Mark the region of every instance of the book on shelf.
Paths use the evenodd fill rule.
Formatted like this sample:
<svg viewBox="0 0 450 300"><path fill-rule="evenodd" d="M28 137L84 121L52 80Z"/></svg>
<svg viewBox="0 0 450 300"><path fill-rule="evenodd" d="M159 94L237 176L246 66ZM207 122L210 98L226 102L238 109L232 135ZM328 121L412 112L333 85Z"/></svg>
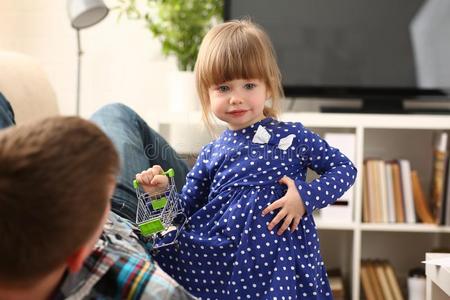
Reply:
<svg viewBox="0 0 450 300"><path fill-rule="evenodd" d="M379 167L378 167L380 160L375 160L373 161L372 162L371 169L372 183L374 188L373 189L373 196L374 206L373 204L374 210L373 218L377 223L383 222L382 209L382 205L381 186L380 181L381 183L382 178L379 173Z"/></svg>
<svg viewBox="0 0 450 300"><path fill-rule="evenodd" d="M344 300L346 295L344 286L344 282L342 274L340 270L338 269L329 269L327 272L331 290L333 297L333 299L338 300Z"/></svg>
<svg viewBox="0 0 450 300"><path fill-rule="evenodd" d="M363 218L363 222L367 223L370 222L369 209L369 200L368 181L368 170L367 165L365 162L363 165L363 197L362 202L363 200L362 206L363 212L362 216Z"/></svg>
<svg viewBox="0 0 450 300"><path fill-rule="evenodd" d="M374 264L375 271L381 286L382 295L385 300L394 300L393 295L391 291L385 271L383 262L379 261L375 261Z"/></svg>
<svg viewBox="0 0 450 300"><path fill-rule="evenodd" d="M364 163L364 176L367 176L363 181L363 221L375 223L401 223L405 222L412 223L416 223L411 177L410 163L406 160L388 161L373 158L375 159L366 159Z"/></svg>
<svg viewBox="0 0 450 300"><path fill-rule="evenodd" d="M363 221L375 223L408 223L412 224L418 222L433 224L437 222L433 216L429 204L418 175L417 171L411 169L411 164L408 160L402 159L390 161L385 161L374 158L365 160L364 165L363 196ZM444 201L444 208L446 208ZM444 218L445 212L442 218Z"/></svg>
<svg viewBox="0 0 450 300"><path fill-rule="evenodd" d="M367 218L368 222L381 222L381 202L379 188L379 182L377 168L377 163L378 159L374 158L371 158L364 161L366 181L365 179L363 183L364 183L363 190L365 190L366 200L362 203L366 206L362 208L367 211Z"/></svg>
<svg viewBox="0 0 450 300"><path fill-rule="evenodd" d="M373 291L375 296L375 299L383 299L383 294L381 288L381 284L377 275L377 274L374 263L373 262L369 262L366 264L369 276L369 280L372 286Z"/></svg>
<svg viewBox="0 0 450 300"><path fill-rule="evenodd" d="M386 193L388 208L388 222L390 223L394 223L396 222L395 209L395 204L394 191L392 173L392 163L390 162L386 162L385 164L386 180Z"/></svg>
<svg viewBox="0 0 450 300"><path fill-rule="evenodd" d="M448 134L445 132L441 132L436 135L434 147L433 152L433 169L431 187L431 200L434 216L436 219L438 224L445 224L444 217L444 209L445 192L444 194L445 186L445 178L447 163L447 146Z"/></svg>
<svg viewBox="0 0 450 300"><path fill-rule="evenodd" d="M395 217L397 223L403 223L405 222L405 218L404 205L402 189L401 185L401 181L400 168L398 162L394 161L390 162L391 166L392 176L392 183L394 196Z"/></svg>
<svg viewBox="0 0 450 300"><path fill-rule="evenodd" d="M361 268L360 273L361 281L366 300L377 300L376 297L375 293L374 286L372 283L371 275L369 273L368 265L366 261L361 262Z"/></svg>
<svg viewBox="0 0 450 300"><path fill-rule="evenodd" d="M381 180L379 172L378 163L381 160L375 159L367 159L365 162L366 167L366 171L367 177L366 184L363 188L367 189L367 205L366 209L368 212L368 218L369 222L375 222L377 223L382 222L381 195L380 188L379 190Z"/></svg>
<svg viewBox="0 0 450 300"><path fill-rule="evenodd" d="M431 182L429 194L425 192L418 173L413 168L413 163L406 159L399 159L386 161L379 158L368 158L364 160L363 183L363 212L362 216L363 222L374 223L403 223L414 224L418 222L450 226L450 164L448 152L448 132L438 132L433 147L433 157Z"/></svg>
<svg viewBox="0 0 450 300"><path fill-rule="evenodd" d="M403 299L403 295L402 295L399 282L392 265L390 263L386 262L384 265L385 273L389 283L389 286L392 292L393 296L395 300L401 300Z"/></svg>
<svg viewBox="0 0 450 300"><path fill-rule="evenodd" d="M413 190L414 203L416 210L418 218L421 222L431 224L436 223L436 219L434 218L428 205L428 201L426 199L417 171L413 170L411 173L411 177Z"/></svg>
<svg viewBox="0 0 450 300"><path fill-rule="evenodd" d="M386 164L384 160L378 160L376 161L377 169L377 176L379 187L379 195L380 207L381 209L380 214L381 222L383 223L387 223L389 222L388 215L388 205L387 190L386 169Z"/></svg>
<svg viewBox="0 0 450 300"><path fill-rule="evenodd" d="M446 180L445 203L445 216L444 221L446 226L450 226L450 158L447 157L447 165Z"/></svg>
<svg viewBox="0 0 450 300"><path fill-rule="evenodd" d="M374 260L366 259L361 262L361 272L360 272L362 288L366 299L369 300L403 300L404 298L401 292L400 285L392 265L387 260Z"/></svg>
<svg viewBox="0 0 450 300"><path fill-rule="evenodd" d="M401 177L403 196L405 207L406 223L412 224L416 223L416 219L414 203L412 186L411 179L411 166L409 161L404 159L400 159L399 161Z"/></svg>

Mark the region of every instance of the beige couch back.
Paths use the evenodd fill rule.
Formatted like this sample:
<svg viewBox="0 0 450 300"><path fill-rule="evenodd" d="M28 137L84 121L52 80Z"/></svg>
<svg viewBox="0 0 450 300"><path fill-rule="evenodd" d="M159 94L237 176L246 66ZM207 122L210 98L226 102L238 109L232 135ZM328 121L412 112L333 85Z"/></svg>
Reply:
<svg viewBox="0 0 450 300"><path fill-rule="evenodd" d="M34 59L28 56L21 54L9 52L0 52L0 91L10 102L14 110L17 124L45 117L59 114L59 112L56 95L45 73Z"/></svg>

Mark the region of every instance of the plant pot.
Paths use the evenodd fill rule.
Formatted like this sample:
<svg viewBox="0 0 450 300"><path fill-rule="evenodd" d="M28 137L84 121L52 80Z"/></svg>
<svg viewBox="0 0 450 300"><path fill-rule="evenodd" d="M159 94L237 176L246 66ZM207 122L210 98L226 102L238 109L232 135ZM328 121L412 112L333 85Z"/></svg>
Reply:
<svg viewBox="0 0 450 300"><path fill-rule="evenodd" d="M181 112L198 111L200 106L195 84L195 77L194 72L186 71L173 71L169 73L168 84L169 105L168 106L170 112Z"/></svg>

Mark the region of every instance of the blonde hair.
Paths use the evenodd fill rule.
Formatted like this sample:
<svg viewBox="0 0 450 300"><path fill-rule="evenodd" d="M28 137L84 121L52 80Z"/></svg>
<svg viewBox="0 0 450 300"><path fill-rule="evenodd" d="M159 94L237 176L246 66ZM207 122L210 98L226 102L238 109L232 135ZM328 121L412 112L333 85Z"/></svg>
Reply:
<svg viewBox="0 0 450 300"><path fill-rule="evenodd" d="M281 75L276 60L272 44L268 36L262 28L248 20L234 20L214 26L205 36L200 47L195 67L196 85L202 108L204 122L208 128L212 131L211 112L211 108L208 90L211 86L236 79L259 79L264 81L271 96L271 106L266 106L263 113L267 117L278 118L280 103L283 93L281 82Z"/></svg>

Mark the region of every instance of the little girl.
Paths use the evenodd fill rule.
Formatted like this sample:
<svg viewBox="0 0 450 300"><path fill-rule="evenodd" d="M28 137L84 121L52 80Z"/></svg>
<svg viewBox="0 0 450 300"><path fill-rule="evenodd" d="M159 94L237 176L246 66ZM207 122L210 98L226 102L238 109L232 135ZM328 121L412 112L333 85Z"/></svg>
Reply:
<svg viewBox="0 0 450 300"><path fill-rule="evenodd" d="M228 127L218 138L203 148L193 168L187 176L187 181L181 192L181 200L189 219L189 225L179 237L179 248L171 247L163 248L155 257L163 269L195 295L203 299L332 299L325 268L320 254L318 234L312 215L313 211L331 204L353 184L357 171L350 160L300 123L277 121L278 107L282 93L280 75L269 38L259 27L248 21L232 21L213 27L202 41L195 69L198 90L206 123L210 127L211 114L226 123ZM148 192L167 186L167 178L161 174L161 167L155 166L135 176ZM305 181L307 167L321 174L320 178L309 183Z"/></svg>

